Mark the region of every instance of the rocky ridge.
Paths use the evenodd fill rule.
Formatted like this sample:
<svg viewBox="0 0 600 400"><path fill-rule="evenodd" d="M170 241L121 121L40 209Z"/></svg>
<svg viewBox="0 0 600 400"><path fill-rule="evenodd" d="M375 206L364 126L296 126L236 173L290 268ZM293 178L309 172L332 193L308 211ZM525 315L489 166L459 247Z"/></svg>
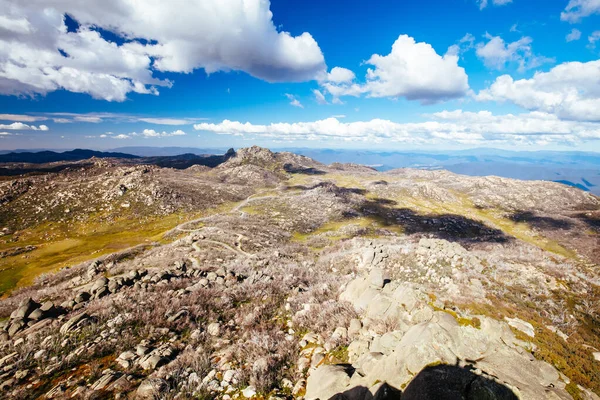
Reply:
<svg viewBox="0 0 600 400"><path fill-rule="evenodd" d="M386 174L355 166L326 166L301 157L254 148L242 151L215 169L165 170L154 167L124 175L130 196L143 189L147 173L190 205L184 188L213 183L210 194L237 200L237 205L181 224L169 231L164 243L76 264L44 277L0 300L0 327L0 390L9 398L87 398L104 397L159 398L291 398L404 399L457 397L505 399L571 398L598 399L597 330L598 260L588 246L599 244L592 216L600 209L597 197L557 184L541 182L521 191L523 183L487 178L468 178L437 172L404 170ZM26 193L51 176L39 176L28 190L6 201L36 201ZM108 176L121 168L103 160ZM557 198L554 205L547 201L549 194ZM74 177L65 171L64 182Z"/></svg>

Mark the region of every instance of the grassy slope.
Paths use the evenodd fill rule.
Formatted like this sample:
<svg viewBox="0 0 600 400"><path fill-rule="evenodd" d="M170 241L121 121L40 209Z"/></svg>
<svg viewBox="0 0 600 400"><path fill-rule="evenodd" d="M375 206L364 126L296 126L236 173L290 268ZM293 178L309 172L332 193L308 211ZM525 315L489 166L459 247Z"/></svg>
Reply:
<svg viewBox="0 0 600 400"><path fill-rule="evenodd" d="M27 253L0 259L0 294L19 286L31 284L37 275L57 270L65 266L73 265L108 254L129 248L140 244L161 241L163 233L192 217L178 214L173 214L168 216L148 218L141 220L130 218L123 218L109 223L100 221L95 218L82 223L69 224L65 223L45 224L29 230L20 235L20 240L15 243L5 243L0 247L7 248L16 245L20 246L35 245L37 249ZM55 240L47 241L44 238L48 230L59 231Z"/></svg>

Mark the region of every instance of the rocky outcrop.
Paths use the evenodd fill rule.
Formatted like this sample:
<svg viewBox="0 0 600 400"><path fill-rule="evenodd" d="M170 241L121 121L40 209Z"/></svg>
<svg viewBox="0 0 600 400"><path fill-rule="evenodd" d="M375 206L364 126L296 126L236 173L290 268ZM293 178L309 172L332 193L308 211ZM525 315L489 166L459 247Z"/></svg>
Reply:
<svg viewBox="0 0 600 400"><path fill-rule="evenodd" d="M351 302L363 316L362 323L353 322L351 328L354 338L348 349L351 366L323 366L312 372L308 379L306 399L329 398L338 393L359 393L361 388L366 388L371 395L375 395L383 382L393 388L406 391L402 398L452 398L468 392L463 398L478 398L477 393L493 393L492 399L536 399L545 398L570 399L565 387L565 379L551 365L534 359L528 351L529 344L517 339L507 324L484 316L462 317L451 311L447 312L439 307L416 284L391 282L381 287L380 271L374 270L370 277L358 278L351 282L341 294L340 299ZM384 334L374 333L368 326L379 320L385 320L392 329ZM363 395L351 398L370 398ZM430 366L441 366L435 370Z"/></svg>

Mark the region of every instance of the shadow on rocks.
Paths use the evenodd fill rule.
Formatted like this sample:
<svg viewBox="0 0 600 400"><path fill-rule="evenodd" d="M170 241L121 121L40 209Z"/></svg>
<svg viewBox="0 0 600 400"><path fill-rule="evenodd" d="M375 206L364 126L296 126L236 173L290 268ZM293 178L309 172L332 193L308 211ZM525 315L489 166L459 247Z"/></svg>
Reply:
<svg viewBox="0 0 600 400"><path fill-rule="evenodd" d="M365 387L359 386L333 396L330 400L517 400L518 398L511 389L484 375L475 374L470 368L451 365L438 365L424 368L420 373L416 375L403 392L385 383L381 385L374 395Z"/></svg>

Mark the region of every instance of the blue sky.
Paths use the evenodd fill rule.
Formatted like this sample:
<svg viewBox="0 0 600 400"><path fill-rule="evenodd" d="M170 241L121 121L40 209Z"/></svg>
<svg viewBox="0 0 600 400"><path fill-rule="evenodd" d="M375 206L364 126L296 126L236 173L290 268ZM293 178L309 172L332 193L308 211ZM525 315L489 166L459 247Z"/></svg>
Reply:
<svg viewBox="0 0 600 400"><path fill-rule="evenodd" d="M593 0L447 0L429 1L203 0L163 2L148 1L143 7L132 0L77 1L51 0L0 0L0 145L1 149L147 146L241 147L256 144L272 147L312 147L402 149L446 149L484 147L600 151L600 3Z"/></svg>

